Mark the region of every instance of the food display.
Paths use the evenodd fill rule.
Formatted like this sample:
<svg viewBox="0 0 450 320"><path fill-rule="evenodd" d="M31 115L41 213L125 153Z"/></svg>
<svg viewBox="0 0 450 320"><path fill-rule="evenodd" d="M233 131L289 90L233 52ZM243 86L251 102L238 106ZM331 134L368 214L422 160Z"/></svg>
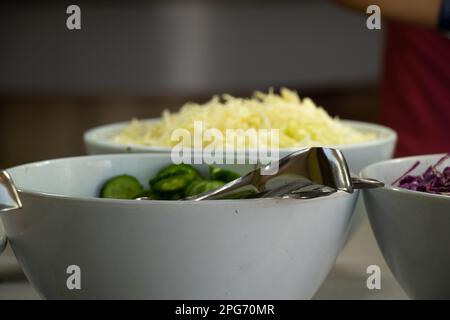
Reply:
<svg viewBox="0 0 450 320"><path fill-rule="evenodd" d="M16 1L4 8L0 92L0 299L111 300L156 300L144 310L149 317L182 319L207 318L282 318L289 314L303 314L304 307L283 300L386 300L425 299L450 300L450 0L417 1L385 0L375 1L337 0L333 1L138 1L113 5L105 2L31 5ZM327 308L336 316L338 308Z"/></svg>
<svg viewBox="0 0 450 320"><path fill-rule="evenodd" d="M126 174L115 176L106 181L100 191L100 198L128 199L147 198L155 200L178 200L187 197L193 196L219 187L227 183L240 177L240 175L232 171L213 166L209 166L209 179L202 177L198 170L192 166L187 164L173 164L164 168L157 173L155 177L151 178L149 182L149 188L145 190L137 178Z"/></svg>
<svg viewBox="0 0 450 320"><path fill-rule="evenodd" d="M306 147L329 146L339 149L348 164L349 172L356 173L367 164L391 158L397 138L395 131L376 124L341 119L331 116L309 98L302 98L294 91L283 89L279 92L255 92L251 98L240 98L227 95L216 96L204 104L187 103L177 112L164 111L161 118L111 124L89 130L84 137L88 153L98 155L52 160L8 169L14 182L18 188L5 203L13 210L20 208L22 213L5 216L8 224L21 234L13 239L16 253L24 258L22 266L44 297L60 299L82 298L157 299L205 299L213 297L227 299L311 298L326 278L348 237L358 225L357 215L364 214L358 207L363 202L358 192L347 192L341 188L330 191L312 184L305 186L305 194L286 189L298 187L287 173L288 182L273 178L270 192L262 193L251 184L255 179L234 181L256 168L249 160L251 152L263 147L258 137L258 146L250 139L229 141L227 130L243 131L254 130L259 134L276 129L279 152L274 162ZM228 154L213 159L208 152L199 153L198 146L206 150L210 143L203 134L200 146L194 143L194 151L181 165L173 156L179 141L171 139L175 130L182 129L191 137L196 135L196 122L201 122L204 129L211 129L222 133L223 140L216 141ZM60 291L61 283L66 284L66 273L60 272L55 280L54 273L46 270L66 270L68 261L82 265L86 284L81 292ZM223 197L231 201L205 201L197 196L224 186L236 186L240 181L249 184ZM46 254L56 244L60 259L36 259L35 250ZM303 168L323 168L325 163L312 156ZM284 284L274 288L273 280L279 276L283 269ZM308 170L318 180L329 171ZM267 257L268 264L257 264L258 256ZM221 279L216 285L204 286L212 279ZM116 278L115 270L122 270L118 281L109 281ZM35 218L48 211L46 221ZM40 232L23 232L30 227ZM238 153L242 147L249 153ZM67 221L75 223L68 227Z"/></svg>
<svg viewBox="0 0 450 320"><path fill-rule="evenodd" d="M318 106L309 98L300 98L297 92L283 88L279 94L272 91L267 93L255 92L251 98L240 98L229 95L215 96L209 101L203 104L188 102L178 112L172 113L168 111L163 112L161 119L153 122L141 121L135 119L111 138L115 143L140 145L158 147L172 147L178 143L170 137L175 129L187 129L194 136L194 121L201 121L205 129L212 128L219 130L223 135L223 141L216 142L226 146L230 145L232 141L227 141L226 130L233 129L279 129L279 148L288 148L309 146L344 145L365 142L377 139L377 135L372 132L362 132L344 123L338 118L331 117L323 108ZM240 143L233 144L237 149L258 147L251 141L244 141ZM203 147L209 144L205 139Z"/></svg>
<svg viewBox="0 0 450 320"><path fill-rule="evenodd" d="M414 171L420 164L419 160L415 162L413 166L392 184L393 185L406 189L417 191L450 196L450 166L446 166L441 171L440 168L450 157L450 153L440 159L433 165L429 166L422 174L416 175L409 174Z"/></svg>

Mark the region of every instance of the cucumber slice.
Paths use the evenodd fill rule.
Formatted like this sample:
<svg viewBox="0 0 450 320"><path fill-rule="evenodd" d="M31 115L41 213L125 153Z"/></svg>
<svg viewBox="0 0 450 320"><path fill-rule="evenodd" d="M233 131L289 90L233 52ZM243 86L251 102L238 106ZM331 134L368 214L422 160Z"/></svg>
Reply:
<svg viewBox="0 0 450 320"><path fill-rule="evenodd" d="M192 181L183 175L179 175L181 176L175 176L166 178L158 181L152 185L152 189L159 193L170 193L182 190L183 189Z"/></svg>
<svg viewBox="0 0 450 320"><path fill-rule="evenodd" d="M175 176L184 176L189 180L191 181L195 179L200 179L201 177L198 171L193 167L189 165L185 164L173 164L160 170L156 176L150 180L150 185L152 186L157 182L163 179Z"/></svg>
<svg viewBox="0 0 450 320"><path fill-rule="evenodd" d="M229 182L239 178L241 177L239 174L230 170L220 168L212 166L209 166L209 170L211 179L213 180L217 180L225 182Z"/></svg>
<svg viewBox="0 0 450 320"><path fill-rule="evenodd" d="M189 197L192 196L200 194L204 192L218 188L224 185L226 183L222 181L212 180L195 180L189 184L185 191L185 196Z"/></svg>
<svg viewBox="0 0 450 320"><path fill-rule="evenodd" d="M185 164L175 164L167 167L161 170L154 178L150 180L150 185L152 190L159 194L164 194L164 199L172 199L171 193L176 193L183 194L183 189L193 181L201 178L201 177L197 170L193 167L189 165ZM172 196L176 198L182 196Z"/></svg>
<svg viewBox="0 0 450 320"><path fill-rule="evenodd" d="M142 192L143 187L140 183L135 177L128 175L120 175L112 178L107 181L103 186L100 192L100 197L103 198L126 199L134 199L138 194Z"/></svg>

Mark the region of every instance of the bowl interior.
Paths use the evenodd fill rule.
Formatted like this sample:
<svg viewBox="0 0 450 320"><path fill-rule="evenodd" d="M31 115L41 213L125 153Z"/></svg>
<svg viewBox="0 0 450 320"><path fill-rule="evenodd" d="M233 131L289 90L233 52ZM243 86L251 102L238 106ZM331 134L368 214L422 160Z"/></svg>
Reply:
<svg viewBox="0 0 450 320"><path fill-rule="evenodd" d="M8 170L17 188L23 191L40 192L75 197L96 197L99 193L101 187L106 180L116 175L125 174L129 174L138 178L143 186L148 188L150 179L155 176L158 171L164 167L172 163L169 154L142 154L128 155L124 154L122 155L114 155L94 156L60 159L28 164L12 168ZM235 165L217 165L217 166L230 169L242 175L252 170L255 165L247 164L239 164ZM198 169L204 177L208 177L208 168L207 164L193 165Z"/></svg>

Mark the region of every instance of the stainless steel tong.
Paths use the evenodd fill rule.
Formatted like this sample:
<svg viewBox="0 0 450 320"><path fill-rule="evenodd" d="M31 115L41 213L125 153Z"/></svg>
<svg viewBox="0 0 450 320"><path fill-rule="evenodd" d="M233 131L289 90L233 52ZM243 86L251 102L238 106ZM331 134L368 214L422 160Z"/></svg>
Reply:
<svg viewBox="0 0 450 320"><path fill-rule="evenodd" d="M276 162L255 170L242 177L214 190L185 199L197 201L211 199L261 198L275 198L279 197L286 198L308 199L328 195L338 191L352 193L354 189L374 188L384 186L382 182L376 180L351 177L345 158L340 150L330 148L310 147L293 153Z"/></svg>

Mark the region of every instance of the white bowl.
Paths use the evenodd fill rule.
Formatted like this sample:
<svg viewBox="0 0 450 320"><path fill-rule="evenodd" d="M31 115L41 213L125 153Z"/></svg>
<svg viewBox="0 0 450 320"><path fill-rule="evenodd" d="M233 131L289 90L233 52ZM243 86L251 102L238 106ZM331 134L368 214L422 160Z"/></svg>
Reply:
<svg viewBox="0 0 450 320"><path fill-rule="evenodd" d="M100 199L95 197L105 179L118 174L127 173L137 176L144 183L171 160L169 155L145 154L88 156L47 161L20 166L8 170L19 189L23 208L0 214L9 241L28 279L43 297L62 299L84 298L143 299L310 299L324 280L333 265L346 237L357 195L339 192L331 196L307 200L280 199L214 200L196 202L192 201L147 201ZM79 266L81 270L81 290L69 290L65 284L69 276L66 272L69 265ZM251 170L247 165L233 168L241 172ZM207 166L200 166L200 170L207 170Z"/></svg>
<svg viewBox="0 0 450 320"><path fill-rule="evenodd" d="M374 132L379 138L374 140L361 143L342 145L326 146L340 149L345 155L351 171L358 172L364 167L372 163L392 158L397 138L396 132L389 128L380 125L362 122L346 120L342 120L342 122L354 128L363 132ZM166 147L152 147L133 144L127 145L114 142L112 138L125 127L130 123L128 122L122 122L98 127L88 130L84 135L84 139L86 150L88 154L134 153L140 153L144 152L151 153L170 153L172 148ZM283 157L302 148L281 148L279 157ZM153 122L159 119L149 119L144 121Z"/></svg>
<svg viewBox="0 0 450 320"><path fill-rule="evenodd" d="M416 299L450 299L450 196L437 195L407 190L389 185L410 168L418 159L422 163L413 173L420 174L430 165L435 163L442 155L427 155L397 159L377 163L367 167L361 172L362 176L378 179L388 184L383 188L368 190L363 191L366 208L375 237L387 263L401 286L410 297Z"/></svg>

